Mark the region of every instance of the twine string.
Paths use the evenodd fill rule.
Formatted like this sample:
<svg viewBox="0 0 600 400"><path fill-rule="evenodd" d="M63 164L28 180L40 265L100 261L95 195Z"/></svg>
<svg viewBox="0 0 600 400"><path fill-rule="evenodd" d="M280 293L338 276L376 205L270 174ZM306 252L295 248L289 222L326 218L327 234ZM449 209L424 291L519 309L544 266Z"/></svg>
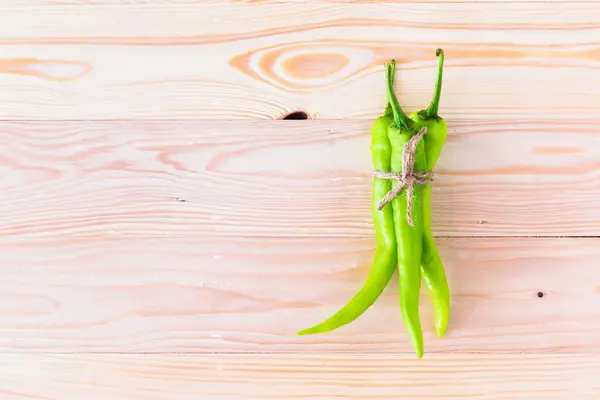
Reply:
<svg viewBox="0 0 600 400"><path fill-rule="evenodd" d="M377 210L381 211L385 205L398 195L402 189L406 187L407 205L407 218L410 225L414 226L412 215L413 191L414 185L425 184L430 183L433 177L433 172L414 172L414 166L416 147L427 131L427 127L424 127L404 145L402 157L402 173L396 173L381 171L374 171L373 176L380 179L393 180L397 181L397 185L391 189L377 205Z"/></svg>

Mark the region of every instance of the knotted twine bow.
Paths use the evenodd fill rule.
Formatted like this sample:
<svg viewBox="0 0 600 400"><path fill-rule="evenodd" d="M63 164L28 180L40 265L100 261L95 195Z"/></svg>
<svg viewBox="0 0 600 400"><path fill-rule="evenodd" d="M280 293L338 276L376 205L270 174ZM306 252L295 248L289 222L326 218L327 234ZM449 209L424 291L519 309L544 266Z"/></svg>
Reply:
<svg viewBox="0 0 600 400"><path fill-rule="evenodd" d="M406 143L403 149L402 162L402 172L398 173L375 171L372 174L377 178L391 180L395 180L399 183L387 193L384 197L377 205L377 210L381 211L385 205L398 195L403 188L406 187L407 203L407 217L409 225L414 226L412 218L413 186L419 184L426 184L430 182L433 176L432 172L413 172L416 148L419 141L422 139L428 129L424 127Z"/></svg>

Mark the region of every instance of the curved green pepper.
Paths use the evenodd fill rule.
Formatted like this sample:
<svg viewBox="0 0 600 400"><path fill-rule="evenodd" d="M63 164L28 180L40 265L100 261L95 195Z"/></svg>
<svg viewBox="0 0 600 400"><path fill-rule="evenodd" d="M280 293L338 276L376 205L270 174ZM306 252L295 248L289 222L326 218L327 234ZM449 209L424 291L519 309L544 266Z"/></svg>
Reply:
<svg viewBox="0 0 600 400"><path fill-rule="evenodd" d="M421 261L424 229L423 222L423 193L424 185L415 185L413 189L412 212L413 227L409 223L407 212L407 197L405 189L392 200L393 211L397 244L400 308L403 321L408 334L413 344L418 358L422 358L424 351L423 336L419 313L419 305L421 281ZM388 134L392 150L390 169L394 173L401 173L404 146L416 133L413 122L401 109L393 89L393 77L392 72L395 64L394 59L386 65L388 74L388 91L395 121L388 127ZM420 140L416 148L413 172L424 172L427 167L424 141Z"/></svg>
<svg viewBox="0 0 600 400"><path fill-rule="evenodd" d="M365 282L359 291L343 308L326 320L310 328L297 332L298 335L316 334L334 330L353 321L365 312L377 299L390 281L396 267L396 242L394 228L393 212L391 207L385 207L379 212L376 207L390 189L391 181L375 177L372 184L372 212L376 235L376 249L371 269ZM391 108L389 103L384 115L374 122L371 129L371 143L370 147L374 169L380 171L389 171L390 167L391 148L388 136L388 127L393 121ZM395 71L391 70L392 77Z"/></svg>
<svg viewBox="0 0 600 400"><path fill-rule="evenodd" d="M424 233L421 266L424 280L431 297L435 312L436 335L442 339L447 328L450 311L450 293L444 268L431 229L431 212L430 208L431 190L431 185L427 184L424 189L423 195L424 219ZM419 130L424 126L428 128L424 137L427 162L427 171L431 172L436 165L447 137L447 126L445 120L438 115L438 111L441 92L444 55L442 48L436 51L438 61L437 78L433 97L428 109L414 112L409 116L414 122L416 129Z"/></svg>

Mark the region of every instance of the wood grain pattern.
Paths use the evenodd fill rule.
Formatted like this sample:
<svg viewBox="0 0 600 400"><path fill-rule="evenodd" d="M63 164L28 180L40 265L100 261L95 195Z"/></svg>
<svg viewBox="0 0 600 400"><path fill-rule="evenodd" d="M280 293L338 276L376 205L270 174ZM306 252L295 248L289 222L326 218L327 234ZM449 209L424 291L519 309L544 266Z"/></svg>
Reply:
<svg viewBox="0 0 600 400"><path fill-rule="evenodd" d="M499 356L479 355L457 356L434 356L420 360L394 354L386 355L248 355L232 354L228 355L65 355L58 356L22 355L6 356L0 368L0 394L4 400L40 399L51 400L107 399L116 400L186 400L209 399L245 400L250 399L396 399L400 398L436 400L450 395L454 399L477 399L486 400L515 399L564 400L568 399L595 400L600 394L597 377L600 372L600 358L593 355L539 355Z"/></svg>
<svg viewBox="0 0 600 400"><path fill-rule="evenodd" d="M375 305L357 321L329 334L298 337L294 332L322 320L344 304L359 288L367 274L374 251L373 239L151 239L106 237L101 239L74 239L0 240L0 353L23 352L153 352L286 352L328 354L341 353L413 353L398 312L396 277ZM430 300L424 288L420 305L427 354L480 353L600 352L600 277L596 263L600 255L600 239L492 239L455 239L438 241L452 293L452 316L447 336L443 340L435 338Z"/></svg>
<svg viewBox="0 0 600 400"><path fill-rule="evenodd" d="M59 5L2 6L0 29L0 119L210 118L273 119L298 107L321 119L352 118L373 119L384 107L383 63L393 57L399 60L398 88L402 104L410 110L427 105L433 88L436 46L443 46L447 55L442 113L456 118L570 118L571 114L595 116L599 110L595 95L600 92L598 44L592 40L600 34L600 9L596 3L513 3L509 6L491 3L348 4L223 3L176 4L92 5L85 6Z"/></svg>
<svg viewBox="0 0 600 400"><path fill-rule="evenodd" d="M271 1L149 0L11 0L0 5L0 266L0 400L395 399L598 399L600 395L600 273L600 219L599 65L600 2L461 0L447 2L366 0ZM433 197L434 228L452 291L452 316L446 339L435 338L429 293L422 289L421 310L426 346L425 359L416 360L399 316L396 278L368 313L346 327L325 335L298 337L295 332L329 317L357 291L368 272L375 245L371 226L369 126L384 108L383 62L398 59L398 94L407 112L425 107L433 89L436 47L444 47L447 57L441 109L451 132L438 166ZM272 121L297 108L310 113L311 121Z"/></svg>
<svg viewBox="0 0 600 400"><path fill-rule="evenodd" d="M369 121L196 121L0 122L0 191L0 237L102 237L108 235L180 237L372 237ZM600 145L596 120L571 120L559 122L531 120L518 122L449 120L450 134L438 166L432 201L435 234L441 236L600 235Z"/></svg>

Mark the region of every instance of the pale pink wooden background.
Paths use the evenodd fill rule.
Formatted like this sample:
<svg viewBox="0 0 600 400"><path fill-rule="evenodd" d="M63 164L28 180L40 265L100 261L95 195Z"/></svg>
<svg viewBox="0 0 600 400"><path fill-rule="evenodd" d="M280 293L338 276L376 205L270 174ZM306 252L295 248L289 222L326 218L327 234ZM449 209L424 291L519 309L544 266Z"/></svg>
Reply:
<svg viewBox="0 0 600 400"><path fill-rule="evenodd" d="M0 399L149 399L442 399L600 399L600 240L600 106L600 2L509 2L505 1L405 2L14 0L0 4L0 386ZM295 332L331 314L356 292L368 272L374 247L370 205L369 126L384 108L383 63L394 57L398 62L397 92L407 112L427 106L433 87L436 47L445 48L446 64L441 111L450 128L433 191L434 231L445 263L452 292L452 317L446 339L435 338L428 294L421 297L427 354L417 361L400 321L395 281L367 313L354 323L324 336L297 337ZM311 114L309 121L279 121L281 116L298 108Z"/></svg>

